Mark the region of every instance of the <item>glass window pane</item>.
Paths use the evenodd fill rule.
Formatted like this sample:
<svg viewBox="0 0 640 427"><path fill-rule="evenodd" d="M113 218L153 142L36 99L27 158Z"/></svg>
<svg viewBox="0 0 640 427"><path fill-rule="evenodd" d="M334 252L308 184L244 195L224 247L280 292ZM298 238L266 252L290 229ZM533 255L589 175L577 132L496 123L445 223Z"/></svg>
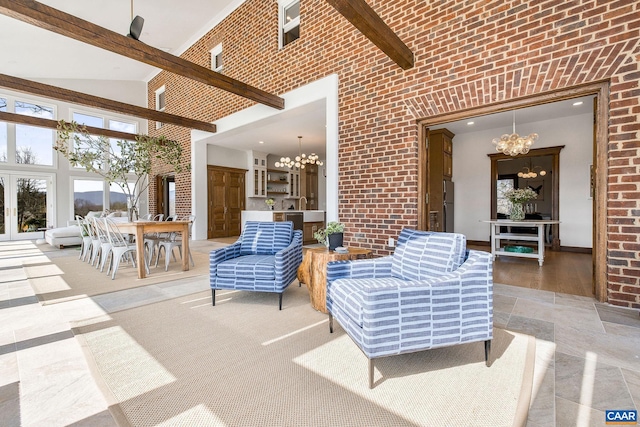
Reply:
<svg viewBox="0 0 640 427"><path fill-rule="evenodd" d="M285 24L292 21L300 16L300 6L299 2L295 2L295 3L285 8L285 20L284 24Z"/></svg>
<svg viewBox="0 0 640 427"><path fill-rule="evenodd" d="M104 121L102 117L97 117L82 113L74 112L72 120L79 124L89 126L100 128L104 128Z"/></svg>
<svg viewBox="0 0 640 427"><path fill-rule="evenodd" d="M114 120L109 120L109 129L128 133L135 134L137 133L137 129L136 124L132 123L123 122ZM120 155L121 151L117 144L118 139L112 137L110 140L112 152L117 156Z"/></svg>
<svg viewBox="0 0 640 427"><path fill-rule="evenodd" d="M0 177L0 212L4 213L5 211L5 179L2 177ZM5 226L5 216L4 214L0 214L0 234L4 234L6 233Z"/></svg>
<svg viewBox="0 0 640 427"><path fill-rule="evenodd" d="M47 199L47 184L45 179L18 178L17 183L17 207L18 233L31 232L35 232L39 228L44 228L47 224L47 211L46 207Z"/></svg>
<svg viewBox="0 0 640 427"><path fill-rule="evenodd" d="M502 214L508 215L510 211L511 203L504 195L505 192L514 188L514 179L511 178L507 179L499 179L497 182L497 213Z"/></svg>
<svg viewBox="0 0 640 427"><path fill-rule="evenodd" d="M54 132L55 131L26 125L16 124L16 163L25 164L48 165L53 165L53 150ZM53 108L19 101L15 102L15 113L35 117L50 119L54 118Z"/></svg>
<svg viewBox="0 0 640 427"><path fill-rule="evenodd" d="M104 182L96 180L84 180L76 179L74 182L74 217L77 215L86 216L89 211L96 211L100 212L104 210Z"/></svg>
<svg viewBox="0 0 640 427"><path fill-rule="evenodd" d="M127 195L119 185L113 182L110 186L110 205L109 209L112 211L121 211L125 212L128 210L127 205ZM131 193L133 191L134 183L127 183Z"/></svg>
<svg viewBox="0 0 640 427"><path fill-rule="evenodd" d="M8 158L7 149L7 122L0 122L0 162L7 162ZM0 111L5 112L7 111L7 100L4 98L0 98Z"/></svg>

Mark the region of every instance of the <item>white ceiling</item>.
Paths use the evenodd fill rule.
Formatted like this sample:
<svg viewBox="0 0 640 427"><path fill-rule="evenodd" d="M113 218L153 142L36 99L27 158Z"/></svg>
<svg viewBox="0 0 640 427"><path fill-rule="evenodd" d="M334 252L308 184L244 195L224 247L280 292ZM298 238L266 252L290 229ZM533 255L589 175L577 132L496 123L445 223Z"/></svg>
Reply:
<svg viewBox="0 0 640 427"><path fill-rule="evenodd" d="M0 15L0 50L2 57L0 73L28 79L70 79L147 81L160 70L150 66L2 15ZM173 54L178 55L246 0L134 0L134 15L141 15L145 20L140 41ZM325 134L324 104L316 103L306 107L278 115L271 119L214 137L215 144L238 149L251 149L282 155L296 156L298 150L298 135L302 135L302 151L308 153L314 151L324 158ZM131 19L131 0L41 0L40 2L124 35L128 33ZM591 106L571 107L572 100L517 110L516 123L541 121L546 118L580 114L590 111ZM513 117L511 111L474 118L475 125L467 126L468 119L433 127L446 127L455 134L488 129L504 128L506 133L511 130Z"/></svg>
<svg viewBox="0 0 640 427"><path fill-rule="evenodd" d="M57 34L0 14L0 50L2 54L1 73L23 78L88 79L127 80L140 81L147 80L158 71L153 67ZM245 0L134 0L134 14L145 19L140 41L173 54L178 55ZM39 2L123 35L128 33L131 20L131 0L40 0Z"/></svg>

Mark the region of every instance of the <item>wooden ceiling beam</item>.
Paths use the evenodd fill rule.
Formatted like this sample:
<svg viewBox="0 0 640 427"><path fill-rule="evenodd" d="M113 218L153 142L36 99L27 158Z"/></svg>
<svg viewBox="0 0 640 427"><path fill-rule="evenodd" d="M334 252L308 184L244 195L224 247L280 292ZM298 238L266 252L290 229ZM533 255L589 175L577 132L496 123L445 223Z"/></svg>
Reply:
<svg viewBox="0 0 640 427"><path fill-rule="evenodd" d="M216 132L216 125L159 111L111 100L70 90L49 85L2 74L0 74L0 86L18 91L92 107L156 121L214 133Z"/></svg>
<svg viewBox="0 0 640 427"><path fill-rule="evenodd" d="M404 70L411 69L414 65L414 57L413 53L402 41L395 33L366 2L365 0L325 0L341 14L363 34Z"/></svg>
<svg viewBox="0 0 640 427"><path fill-rule="evenodd" d="M4 112L0 112L0 122L6 122L27 125L34 126L56 130L58 129L58 121L55 120L23 115L14 113ZM137 135L119 131L88 126L85 126L89 134L94 135L102 135L111 138L116 138L120 140L136 140Z"/></svg>
<svg viewBox="0 0 640 427"><path fill-rule="evenodd" d="M262 104L278 109L284 109L284 99L272 94L204 67L145 44L139 41L117 33L33 0L0 0L0 13L33 25L130 58L200 82L235 94Z"/></svg>

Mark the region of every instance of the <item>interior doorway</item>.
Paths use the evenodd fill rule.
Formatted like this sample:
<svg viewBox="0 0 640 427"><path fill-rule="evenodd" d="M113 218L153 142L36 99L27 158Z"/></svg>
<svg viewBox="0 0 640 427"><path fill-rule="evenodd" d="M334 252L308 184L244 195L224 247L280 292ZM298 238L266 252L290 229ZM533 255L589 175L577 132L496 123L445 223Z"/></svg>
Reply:
<svg viewBox="0 0 640 427"><path fill-rule="evenodd" d="M608 114L608 85L606 81L562 90L480 107L459 112L448 113L419 120L418 133L420 143L418 150L419 159L418 170L418 227L426 230L428 226L429 214L426 203L428 183L424 162L426 155L426 136L429 129L445 126L450 123L494 114L573 99L578 97L593 96L595 100L593 143L589 140L584 142L589 148L589 157L593 159L593 196L589 201L593 211L593 222L592 259L599 262L594 262L593 277L595 296L599 301L606 301L607 290L606 269L606 196L607 174L607 146L608 136L607 132ZM455 156L456 149L454 140L453 152ZM455 178L456 165L453 165ZM480 160L474 158L474 163Z"/></svg>
<svg viewBox="0 0 640 427"><path fill-rule="evenodd" d="M157 202L156 211L159 214L163 214L165 218L176 215L176 204L175 181L175 177L172 175L166 175L164 176L157 176L156 186L157 192L156 198Z"/></svg>

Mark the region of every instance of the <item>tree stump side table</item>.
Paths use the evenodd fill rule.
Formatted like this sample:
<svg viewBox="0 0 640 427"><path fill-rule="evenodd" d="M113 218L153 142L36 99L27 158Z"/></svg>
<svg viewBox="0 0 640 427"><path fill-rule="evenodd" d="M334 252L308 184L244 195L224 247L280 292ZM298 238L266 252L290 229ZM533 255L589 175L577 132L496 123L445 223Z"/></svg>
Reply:
<svg viewBox="0 0 640 427"><path fill-rule="evenodd" d="M326 285L327 263L333 261L359 259L362 258L368 258L372 255L370 250L357 248L348 248L348 253L340 253L328 250L328 248L320 247L322 248L309 248L305 249L303 260L297 271L297 277L300 283L304 283L309 290L311 306L320 312L327 313L326 304Z"/></svg>

